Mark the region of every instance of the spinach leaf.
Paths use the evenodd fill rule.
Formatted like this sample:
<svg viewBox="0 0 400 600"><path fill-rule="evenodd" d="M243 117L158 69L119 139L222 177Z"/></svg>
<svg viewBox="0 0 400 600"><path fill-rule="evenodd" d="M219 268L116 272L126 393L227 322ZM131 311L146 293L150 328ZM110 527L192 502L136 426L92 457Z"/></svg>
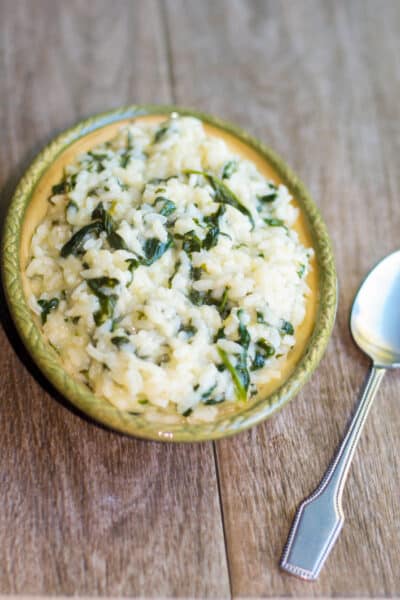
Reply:
<svg viewBox="0 0 400 600"><path fill-rule="evenodd" d="M163 178L153 178L148 181L146 185L148 184L153 185L159 185L160 183L164 183L169 181L171 179L175 178L179 178L179 175L170 175L170 176Z"/></svg>
<svg viewBox="0 0 400 600"><path fill-rule="evenodd" d="M216 226L220 225L219 224L220 218L224 215L226 211L226 207L224 204L220 204L220 205L216 211L216 212L204 217L204 222L211 225Z"/></svg>
<svg viewBox="0 0 400 600"><path fill-rule="evenodd" d="M166 242L162 242L157 238L150 238L146 239L144 246L145 259L142 259L141 263L150 266L155 262L169 249L173 242L172 238L169 236Z"/></svg>
<svg viewBox="0 0 400 600"><path fill-rule="evenodd" d="M237 343L242 346L242 351L235 357L237 358L235 366L233 366L226 352L218 347L218 351L225 367L230 373L235 387L237 396L240 401L247 401L247 393L250 383L250 377L247 365L247 353L251 338L248 330L243 321L243 316L244 312L241 308L238 312L239 325L238 327L239 339Z"/></svg>
<svg viewBox="0 0 400 600"><path fill-rule="evenodd" d="M220 339L225 337L224 328L223 326L219 328L213 339L214 344L215 343Z"/></svg>
<svg viewBox="0 0 400 600"><path fill-rule="evenodd" d="M210 250L211 248L216 246L218 242L218 236L220 232L218 225L211 225L209 228L205 237L202 245L205 250Z"/></svg>
<svg viewBox="0 0 400 600"><path fill-rule="evenodd" d="M176 261L173 272L171 276L169 277L168 282L168 287L171 288L172 286L172 282L179 269L181 265L180 259Z"/></svg>
<svg viewBox="0 0 400 600"><path fill-rule="evenodd" d="M131 158L131 153L129 150L125 150L120 156L120 166L125 169L129 163Z"/></svg>
<svg viewBox="0 0 400 600"><path fill-rule="evenodd" d="M130 258L125 260L125 261L128 265L128 270L132 273L139 265L140 267L140 263L139 259L133 258Z"/></svg>
<svg viewBox="0 0 400 600"><path fill-rule="evenodd" d="M53 310L57 308L59 304L59 299L56 297L54 297L49 300L44 299L40 299L39 298L38 303L41 308L41 318L42 324L46 324L48 314Z"/></svg>
<svg viewBox="0 0 400 600"><path fill-rule="evenodd" d="M102 202L101 201L93 211L91 215L92 219L98 219L102 222L104 230L107 234L107 240L111 248L118 250L121 249L129 251L130 250L122 236L115 231L116 225L113 219L107 210L106 211Z"/></svg>
<svg viewBox="0 0 400 600"><path fill-rule="evenodd" d="M203 241L203 248L208 250L217 245L219 235L224 235L220 230L220 219L224 214L226 212L226 208L224 204L220 204L216 212L203 218L208 227L206 235Z"/></svg>
<svg viewBox="0 0 400 600"><path fill-rule="evenodd" d="M215 405L219 404L224 401L224 397L220 397L218 398L210 398L204 401L203 404L206 405Z"/></svg>
<svg viewBox="0 0 400 600"><path fill-rule="evenodd" d="M108 154L104 152L88 151L87 154L89 156L94 160L96 161L100 161L104 160L108 158Z"/></svg>
<svg viewBox="0 0 400 600"><path fill-rule="evenodd" d="M230 160L224 165L222 173L222 179L228 179L236 172L238 168L238 164L236 160Z"/></svg>
<svg viewBox="0 0 400 600"><path fill-rule="evenodd" d="M94 319L97 326L102 325L107 320L113 317L115 306L118 299L118 296L114 294L107 294L105 290L113 289L119 282L117 278L104 277L87 279L86 282L91 291L97 296L100 306L99 310L94 313Z"/></svg>
<svg viewBox="0 0 400 600"><path fill-rule="evenodd" d="M297 274L299 278L303 278L304 275L306 270L306 266L305 264L301 264L297 272Z"/></svg>
<svg viewBox="0 0 400 600"><path fill-rule="evenodd" d="M264 353L267 359L275 354L275 348L270 344L263 338L261 338L256 342L256 346L259 350L264 352Z"/></svg>
<svg viewBox="0 0 400 600"><path fill-rule="evenodd" d="M179 332L183 331L184 332L187 334L188 338L189 339L190 339L197 333L198 329L190 322L190 323L186 325L182 325L179 330Z"/></svg>
<svg viewBox="0 0 400 600"><path fill-rule="evenodd" d="M117 329L117 327L124 317L125 316L121 315L112 320L110 331L113 332Z"/></svg>
<svg viewBox="0 0 400 600"><path fill-rule="evenodd" d="M257 351L256 352L253 361L250 368L252 371L257 370L263 367L265 363L265 358L263 354Z"/></svg>
<svg viewBox="0 0 400 600"><path fill-rule="evenodd" d="M120 250L120 249L130 251L124 239L116 231L112 231L107 235L107 240L109 244L113 249Z"/></svg>
<svg viewBox="0 0 400 600"><path fill-rule="evenodd" d="M111 338L111 342L118 348L126 344L129 344L130 342L129 338L124 336L115 336Z"/></svg>
<svg viewBox="0 0 400 600"><path fill-rule="evenodd" d="M262 338L256 342L255 347L255 355L251 366L251 370L256 370L263 367L267 359L271 357L275 354L275 350L273 346L267 342Z"/></svg>
<svg viewBox="0 0 400 600"><path fill-rule="evenodd" d="M199 252L202 248L202 241L196 234L194 230L190 230L183 235L182 238L183 241L182 248L185 252L189 254L193 252ZM182 236L178 236L177 235L178 239Z"/></svg>
<svg viewBox="0 0 400 600"><path fill-rule="evenodd" d="M257 322L265 325L269 325L269 324L265 319L264 314L260 311L256 311Z"/></svg>
<svg viewBox="0 0 400 600"><path fill-rule="evenodd" d="M224 291L220 300L216 305L222 319L224 319L228 316L229 312L228 307L228 293L229 289L227 286Z"/></svg>
<svg viewBox="0 0 400 600"><path fill-rule="evenodd" d="M118 298L115 294L107 295L103 295L98 293L97 296L99 301L100 307L94 314L94 318L96 326L100 326L109 319L113 317L115 306Z"/></svg>
<svg viewBox="0 0 400 600"><path fill-rule="evenodd" d="M233 383L236 391L237 399L242 402L246 402L247 398L247 391L249 386L250 380L249 374L243 362L243 353L238 359L237 365L233 366L226 352L222 348L218 348L218 352L223 363L226 368L229 372L232 378Z"/></svg>
<svg viewBox="0 0 400 600"><path fill-rule="evenodd" d="M94 171L100 173L105 169L104 165L102 164L104 160L109 158L107 153L101 153L90 151L88 151L87 154L90 159L89 164L87 168L90 172Z"/></svg>
<svg viewBox="0 0 400 600"><path fill-rule="evenodd" d="M106 295L104 289L110 289L116 288L114 287L120 283L118 279L105 276L102 277L96 278L86 279L86 282L90 289L97 295L101 294L102 295Z"/></svg>
<svg viewBox="0 0 400 600"><path fill-rule="evenodd" d="M126 168L130 161L131 157L131 152L133 148L133 137L132 133L128 130L127 138L127 142L126 149L120 156L120 165L122 168Z"/></svg>
<svg viewBox="0 0 400 600"><path fill-rule="evenodd" d="M255 225L253 217L248 208L243 205L237 197L224 182L215 176L206 172L191 170L184 170L185 174L195 174L202 175L210 184L214 191L213 199L216 203L227 204L231 206L249 218L253 230Z"/></svg>
<svg viewBox="0 0 400 600"><path fill-rule="evenodd" d="M77 173L70 175L66 176L61 182L52 186L52 195L65 194L73 190L76 184Z"/></svg>
<svg viewBox="0 0 400 600"><path fill-rule="evenodd" d="M157 130L154 137L154 142L152 143L157 143L162 140L163 137L165 136L169 129L169 123L165 123L167 124L162 124Z"/></svg>
<svg viewBox="0 0 400 600"><path fill-rule="evenodd" d="M110 214L105 210L102 202L101 201L93 211L91 215L91 219L98 219L102 222L104 230L108 235L112 232L115 226L112 218Z"/></svg>
<svg viewBox="0 0 400 600"><path fill-rule="evenodd" d="M201 399L205 405L206 403L207 405L207 401L210 397L213 392L216 388L217 387L217 383L216 383L213 385L201 395ZM211 403L210 400L209 403Z"/></svg>
<svg viewBox="0 0 400 600"><path fill-rule="evenodd" d="M204 292L200 292L192 288L192 289L189 290L188 297L191 302L196 306L201 306L206 303L205 302L205 296L206 296Z"/></svg>
<svg viewBox="0 0 400 600"><path fill-rule="evenodd" d="M66 244L61 248L60 254L64 259L71 254L77 255L83 251L83 247L86 241L92 236L98 237L104 229L102 221L95 221L83 227L74 234Z"/></svg>
<svg viewBox="0 0 400 600"><path fill-rule="evenodd" d="M282 333L290 335L293 335L294 333L294 328L292 324L289 321L283 320L283 322L280 329Z"/></svg>
<svg viewBox="0 0 400 600"><path fill-rule="evenodd" d="M191 302L196 306L200 306L205 305L215 306L219 313L222 319L225 319L228 315L230 311L228 304L228 288L225 288L224 292L221 298L217 299L213 297L210 291L206 292L202 291L202 292L196 290L192 288L189 290L188 297Z"/></svg>
<svg viewBox="0 0 400 600"><path fill-rule="evenodd" d="M274 218L265 218L263 219L266 224L272 227L282 227L286 228L284 221L280 219Z"/></svg>
<svg viewBox="0 0 400 600"><path fill-rule="evenodd" d="M271 203L275 201L277 197L277 192L275 191L259 196L258 194L257 199L262 203Z"/></svg>
<svg viewBox="0 0 400 600"><path fill-rule="evenodd" d="M194 411L192 410L194 409L190 408L188 409L182 413L182 416L187 417Z"/></svg>
<svg viewBox="0 0 400 600"><path fill-rule="evenodd" d="M69 187L66 179L63 180L63 181L59 183L52 186L52 195L56 195L63 194L67 193L69 191Z"/></svg>
<svg viewBox="0 0 400 600"><path fill-rule="evenodd" d="M159 196L155 198L154 205L156 205L160 202L164 203L159 211L159 215L160 214L167 217L171 214L176 210L176 206L174 202L163 196Z"/></svg>
<svg viewBox="0 0 400 600"><path fill-rule="evenodd" d="M247 392L250 384L250 376L247 367L247 350L244 350L237 358L237 362L235 368L237 374L244 388ZM247 393L246 395L247 398Z"/></svg>
<svg viewBox="0 0 400 600"><path fill-rule="evenodd" d="M202 267L194 267L192 264L190 267L190 276L194 281L198 281L201 278L203 271Z"/></svg>
<svg viewBox="0 0 400 600"><path fill-rule="evenodd" d="M218 241L218 236L220 235L219 220L226 210L222 204L215 213L204 218L204 222L207 227L206 235L202 241L196 234L194 230L190 230L183 235L175 235L179 239L183 239L183 250L187 252L188 254L192 252L198 252L203 249L208 250L217 245ZM198 224L204 228L204 225L198 222Z"/></svg>
<svg viewBox="0 0 400 600"><path fill-rule="evenodd" d="M218 397L220 398L207 398L207 400L204 400L203 403L204 404L207 406L212 406L216 404L220 404L224 401L224 397L222 396Z"/></svg>
<svg viewBox="0 0 400 600"><path fill-rule="evenodd" d="M251 340L249 332L245 325L243 324L242 320L244 312L243 309L239 309L237 313L237 314L239 321L238 330L239 334L239 338L238 343L247 351L248 348Z"/></svg>

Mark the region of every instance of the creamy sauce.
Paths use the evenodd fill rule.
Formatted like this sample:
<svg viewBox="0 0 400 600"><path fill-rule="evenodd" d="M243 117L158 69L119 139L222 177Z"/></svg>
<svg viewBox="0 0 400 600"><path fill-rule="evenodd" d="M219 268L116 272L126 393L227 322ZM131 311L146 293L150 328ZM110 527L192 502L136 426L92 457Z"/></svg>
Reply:
<svg viewBox="0 0 400 600"><path fill-rule="evenodd" d="M26 296L30 293L29 281L24 273L28 263L32 236L39 223L45 216L48 206L48 199L52 186L60 181L63 175L64 167L73 162L77 156L112 138L121 127L133 121L138 122L147 122L155 124L166 119L166 116L148 115L116 122L97 130L74 142L59 155L42 176L35 189L25 215L21 233L20 250L20 265L23 285ZM302 324L296 328L296 343L293 349L280 365L280 376L263 386L259 386L259 393L250 403L268 395L278 388L294 369L303 353L314 328L319 298L319 277L316 258L311 259L311 270L307 277L307 283L311 291L307 298L306 315ZM273 168L262 155L245 143L239 140L233 135L207 123L203 123L206 134L223 139L232 151L245 159L252 161L263 175L277 183L284 183ZM297 231L301 243L306 247L312 247L312 238L304 216L295 197L293 204L300 209L299 216L293 228ZM235 412L239 407L232 405L219 411L222 413Z"/></svg>

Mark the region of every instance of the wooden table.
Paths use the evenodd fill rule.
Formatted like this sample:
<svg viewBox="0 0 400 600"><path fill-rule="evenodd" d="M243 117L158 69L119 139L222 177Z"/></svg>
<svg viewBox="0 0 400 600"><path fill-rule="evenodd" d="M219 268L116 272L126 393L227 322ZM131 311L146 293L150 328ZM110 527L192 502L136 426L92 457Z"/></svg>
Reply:
<svg viewBox="0 0 400 600"><path fill-rule="evenodd" d="M400 451L400 374L387 374L357 451L344 497L346 525L318 582L310 585L279 571L278 561L297 503L314 488L338 443L366 376L368 362L354 346L348 330L348 311L361 278L379 258L398 247L400 227L399 191L400 121L400 5L399 1L235 0L93 0L0 0L0 132L0 176L2 217L18 178L39 149L59 131L90 114L133 102L175 103L195 107L236 122L276 149L302 177L321 209L334 241L340 285L340 301L335 332L320 367L295 401L268 422L231 440L197 445L164 445L129 439L87 422L54 393L24 352L2 301L0 437L0 594L223 597L236 596L375 596L400 594Z"/></svg>

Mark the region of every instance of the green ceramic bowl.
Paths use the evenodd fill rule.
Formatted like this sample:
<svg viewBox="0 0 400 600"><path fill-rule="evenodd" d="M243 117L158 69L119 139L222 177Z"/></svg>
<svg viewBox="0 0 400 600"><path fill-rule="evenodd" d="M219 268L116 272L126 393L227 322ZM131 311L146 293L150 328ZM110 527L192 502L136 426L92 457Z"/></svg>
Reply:
<svg viewBox="0 0 400 600"><path fill-rule="evenodd" d="M328 342L334 322L337 298L335 265L327 230L317 209L303 185L279 157L266 146L235 126L210 116L176 106L134 105L86 119L63 133L42 150L22 178L14 194L5 223L2 244L3 281L8 304L17 329L27 349L36 363L55 388L80 410L99 422L121 432L148 439L189 442L216 439L232 435L252 426L269 417L297 393L319 363ZM268 175L287 186L300 207L303 237L315 250L312 317L302 343L291 360L291 368L285 373L277 387L262 398L222 415L214 423L169 425L145 421L145 417L132 415L117 410L104 399L94 396L86 386L75 381L61 366L57 353L51 348L42 335L38 323L29 309L25 294L26 280L23 274L27 261L32 233L45 214L50 188L60 177L64 165L72 160L75 155L112 136L121 123L136 118L158 119L166 117L173 111L200 118L210 133L223 137L240 153L247 155Z"/></svg>

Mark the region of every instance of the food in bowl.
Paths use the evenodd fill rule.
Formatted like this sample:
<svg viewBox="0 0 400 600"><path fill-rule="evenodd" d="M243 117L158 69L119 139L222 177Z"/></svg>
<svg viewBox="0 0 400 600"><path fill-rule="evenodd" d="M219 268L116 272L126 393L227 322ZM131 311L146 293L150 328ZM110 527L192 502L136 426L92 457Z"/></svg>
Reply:
<svg viewBox="0 0 400 600"><path fill-rule="evenodd" d="M29 303L49 343L56 349L63 367L75 378L122 411L144 415L152 421L167 415L169 419L203 422L216 420L221 409L241 406L258 397L264 384L279 378L290 353L297 343L296 334L306 315L308 296L307 276L312 266L313 249L302 244L294 226L299 213L286 187L266 178L252 162L233 152L224 140L208 134L200 119L172 114L169 119L160 123L136 121L123 127L114 138L92 148L66 167L62 180L52 187L46 215L33 234L26 274L29 285Z"/></svg>

